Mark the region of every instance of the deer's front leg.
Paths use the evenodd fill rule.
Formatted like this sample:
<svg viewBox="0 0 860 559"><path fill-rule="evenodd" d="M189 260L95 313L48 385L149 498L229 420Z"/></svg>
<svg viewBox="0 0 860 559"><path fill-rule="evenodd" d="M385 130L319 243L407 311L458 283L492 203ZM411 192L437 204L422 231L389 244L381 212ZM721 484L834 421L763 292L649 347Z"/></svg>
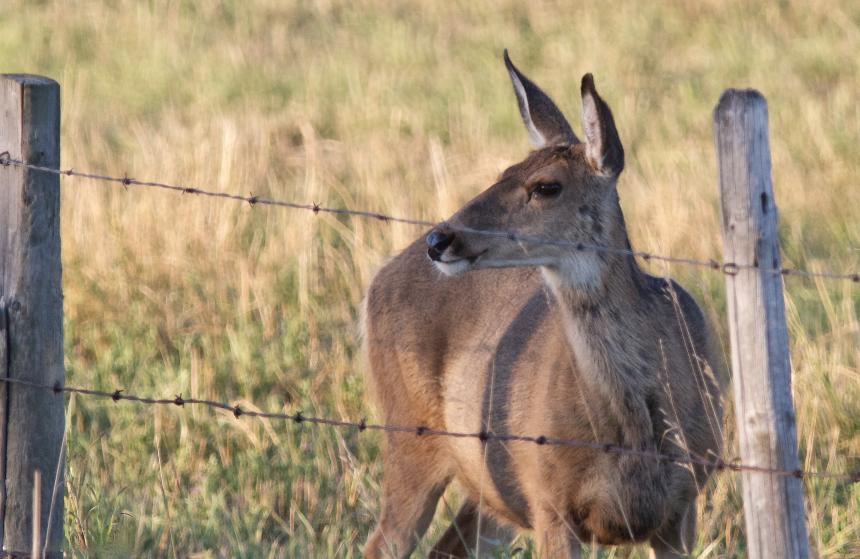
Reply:
<svg viewBox="0 0 860 559"><path fill-rule="evenodd" d="M570 520L554 510L548 511L543 510L538 513L535 524L535 539L537 544L538 556L543 559L558 558L581 559L582 555L581 542L573 530Z"/></svg>
<svg viewBox="0 0 860 559"><path fill-rule="evenodd" d="M655 559L675 559L688 556L692 551L695 541L696 519L696 506L694 500L684 512L661 528L649 541L652 549L651 556Z"/></svg>
<svg viewBox="0 0 860 559"><path fill-rule="evenodd" d="M406 558L412 553L419 539L426 531L431 521L438 501L450 479L447 467L442 463L436 441L425 438L417 438L412 434L388 433L384 455L383 490L381 515L376 527L369 537L364 549L364 556L369 559L396 558Z"/></svg>

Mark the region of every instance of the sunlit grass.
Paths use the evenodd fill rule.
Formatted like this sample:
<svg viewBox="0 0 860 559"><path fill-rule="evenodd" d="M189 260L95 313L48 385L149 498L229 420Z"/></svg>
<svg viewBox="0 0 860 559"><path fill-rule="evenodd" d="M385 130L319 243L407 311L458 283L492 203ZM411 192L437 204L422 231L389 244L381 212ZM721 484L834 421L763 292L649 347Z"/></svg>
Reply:
<svg viewBox="0 0 860 559"><path fill-rule="evenodd" d="M635 247L653 252L708 258L722 253L710 113L724 87L755 87L768 96L775 185L786 264L818 269L856 270L860 262L860 9L854 2L768 5L748 2L584 3L570 7L548 2L337 2L115 0L107 3L10 0L0 10L2 71L48 74L62 85L62 165L299 201L369 209L426 219L442 218L490 183L505 166L523 157L528 147L500 56L504 47L577 123L579 77L590 70L614 111L629 159L619 188ZM366 414L357 318L364 287L382 262L422 232L414 227L218 201L64 179L62 222L68 383L166 396L178 394L358 419ZM246 419L200 409L155 409L77 398L70 404L66 530L69 548L78 555L356 557L378 511L378 436ZM809 469L856 470L860 453L860 292L856 286L791 279L786 286L802 464ZM860 487L807 480L808 521L813 545L821 557L860 556ZM724 474L700 503L698 554L703 558L745 556L738 478ZM725 337L723 277L706 271L652 264L653 273L670 273L691 289ZM435 535L451 513L441 504ZM627 556L628 550L602 551L604 557Z"/></svg>

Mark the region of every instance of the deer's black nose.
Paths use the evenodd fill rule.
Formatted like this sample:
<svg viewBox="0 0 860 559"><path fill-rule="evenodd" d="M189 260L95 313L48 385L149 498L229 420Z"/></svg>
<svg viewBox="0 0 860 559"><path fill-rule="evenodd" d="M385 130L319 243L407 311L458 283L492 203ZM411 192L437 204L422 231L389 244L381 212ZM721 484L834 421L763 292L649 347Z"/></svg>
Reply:
<svg viewBox="0 0 860 559"><path fill-rule="evenodd" d="M428 256L435 261L440 261L442 253L451 245L455 238L455 235L451 232L438 229L435 229L425 238L428 245Z"/></svg>

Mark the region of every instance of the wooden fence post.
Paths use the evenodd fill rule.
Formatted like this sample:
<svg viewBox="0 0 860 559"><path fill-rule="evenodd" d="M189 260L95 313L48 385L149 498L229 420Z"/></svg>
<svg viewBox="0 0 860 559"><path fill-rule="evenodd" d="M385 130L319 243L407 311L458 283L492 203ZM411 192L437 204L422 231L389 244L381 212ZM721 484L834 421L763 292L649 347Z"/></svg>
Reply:
<svg viewBox="0 0 860 559"><path fill-rule="evenodd" d="M0 165L0 316L0 333L5 336L0 348L5 348L5 359L0 365L0 373L11 378L53 385L64 382L62 303L59 222L59 176L11 165ZM51 510L51 500L64 431L64 397L51 391L0 381L0 541L3 551L28 552L32 549L34 525L41 528L41 545L51 557L61 557L63 542L63 501L62 492ZM59 126L60 120L59 87L55 81L43 77L23 75L0 75L0 152L11 159L59 169ZM46 479L40 490L40 519L33 520L34 480L36 470ZM45 542L45 530L51 525L51 541Z"/></svg>
<svg viewBox="0 0 860 559"><path fill-rule="evenodd" d="M771 468L794 471L799 469L795 414L791 391L791 374L781 275L772 271L781 269L777 224L778 217L771 181L771 164L769 144L767 102L761 94L753 90L726 90L713 113L720 185L725 261L739 265L738 270L728 264L726 278L733 378L741 462ZM801 478L744 472L742 478L748 556L753 559L806 559L809 554Z"/></svg>

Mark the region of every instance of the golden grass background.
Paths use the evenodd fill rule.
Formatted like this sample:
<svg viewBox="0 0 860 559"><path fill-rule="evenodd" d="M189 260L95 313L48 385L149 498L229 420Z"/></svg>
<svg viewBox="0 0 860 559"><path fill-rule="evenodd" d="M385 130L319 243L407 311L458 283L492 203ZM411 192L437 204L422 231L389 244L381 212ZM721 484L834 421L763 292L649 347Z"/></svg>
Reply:
<svg viewBox="0 0 860 559"><path fill-rule="evenodd" d="M505 46L522 69L553 96L578 129L578 79L589 70L614 111L629 158L619 188L635 248L666 254L718 258L722 249L710 113L724 87L756 87L768 97L775 183L785 263L813 269L858 270L860 250L860 5L853 2L540 2L250 1L114 0L105 2L6 0L0 8L0 71L44 74L62 86L62 165L87 170L430 219L443 218L490 183L503 168L525 156L528 146L500 54ZM366 413L356 321L364 287L383 261L422 233L414 227L247 205L64 178L62 221L68 383L167 396L177 394L234 401L243 406L358 418ZM152 409L72 397L68 407L66 529L69 551L80 556L356 557L378 511L378 436L243 419L199 409ZM802 463L807 468L843 471L860 464L860 289L856 285L791 279L786 287ZM811 542L819 557L860 557L860 487L805 480ZM697 557L744 557L745 545L737 476L723 473L701 501ZM650 264L652 273L673 275L692 291L716 324L726 349L723 277L707 271ZM603 550L600 557L645 556L642 549ZM452 515L442 504L430 540Z"/></svg>

